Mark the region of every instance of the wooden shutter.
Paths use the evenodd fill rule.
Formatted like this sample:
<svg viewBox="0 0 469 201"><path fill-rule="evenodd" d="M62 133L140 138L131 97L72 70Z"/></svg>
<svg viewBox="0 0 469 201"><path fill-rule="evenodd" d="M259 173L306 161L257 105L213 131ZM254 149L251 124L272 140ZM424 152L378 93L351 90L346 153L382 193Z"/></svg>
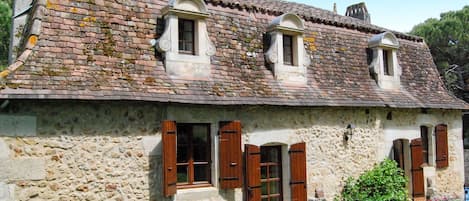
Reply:
<svg viewBox="0 0 469 201"><path fill-rule="evenodd" d="M238 188L242 187L242 161L241 138L241 125L240 121L233 121L229 122L220 122L219 141L219 151L220 181L220 185L222 189L234 188Z"/></svg>
<svg viewBox="0 0 469 201"><path fill-rule="evenodd" d="M289 151L290 159L290 163L291 179L290 183L291 191L291 201L307 201L306 176L306 144L303 142L296 144L292 145Z"/></svg>
<svg viewBox="0 0 469 201"><path fill-rule="evenodd" d="M245 147L245 151L246 173L246 193L247 201L260 201L261 199L261 173L260 166L261 156L260 149L259 147L254 145L246 144Z"/></svg>
<svg viewBox="0 0 469 201"><path fill-rule="evenodd" d="M419 197L425 197L424 186L424 178L423 169L421 166L423 163L423 154L422 150L423 150L421 139L419 138L420 139L415 139L411 141L411 153L412 159L411 157L412 165L411 169L412 179L412 184L413 196L414 198Z"/></svg>
<svg viewBox="0 0 469 201"><path fill-rule="evenodd" d="M177 182L177 178L176 155L176 132L177 128L176 126L176 122L172 121L162 121L162 143L163 151L162 155L163 167L163 192L164 196L168 197L172 195L176 194L177 186L176 187Z"/></svg>
<svg viewBox="0 0 469 201"><path fill-rule="evenodd" d="M448 167L449 164L448 159L448 142L447 129L447 125L442 124L438 125L437 125L435 129L436 131L435 133L436 137L435 142L436 140L436 166L437 168L441 168Z"/></svg>

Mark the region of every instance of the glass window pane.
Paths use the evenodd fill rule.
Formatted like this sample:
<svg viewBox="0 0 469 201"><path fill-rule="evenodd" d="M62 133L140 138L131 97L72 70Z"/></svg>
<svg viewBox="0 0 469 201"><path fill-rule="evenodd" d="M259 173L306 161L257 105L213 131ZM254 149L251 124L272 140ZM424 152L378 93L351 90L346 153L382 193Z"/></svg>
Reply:
<svg viewBox="0 0 469 201"><path fill-rule="evenodd" d="M268 196L267 198L263 198L260 200L265 201L269 201L269 200Z"/></svg>
<svg viewBox="0 0 469 201"><path fill-rule="evenodd" d="M192 42L193 40L193 33L191 32L184 32L183 37L184 41L187 42Z"/></svg>
<svg viewBox="0 0 469 201"><path fill-rule="evenodd" d="M278 149L277 149L274 147L273 147L269 149L268 162L279 162L278 159L279 156Z"/></svg>
<svg viewBox="0 0 469 201"><path fill-rule="evenodd" d="M194 126L193 127L193 143L198 144L205 144L207 143L208 131L208 130L206 125L196 125Z"/></svg>
<svg viewBox="0 0 469 201"><path fill-rule="evenodd" d="M187 145L183 144L178 144L177 147L177 163L186 163L188 160L188 149Z"/></svg>
<svg viewBox="0 0 469 201"><path fill-rule="evenodd" d="M208 162L210 156L208 152L207 145L198 145L194 144L193 151L193 160L196 162Z"/></svg>
<svg viewBox="0 0 469 201"><path fill-rule="evenodd" d="M186 42L185 46L185 50L191 52L193 51L193 44L189 42Z"/></svg>
<svg viewBox="0 0 469 201"><path fill-rule="evenodd" d="M187 31L193 31L193 21L189 20L184 20L184 30Z"/></svg>
<svg viewBox="0 0 469 201"><path fill-rule="evenodd" d="M263 182L261 184L261 194L264 195L268 195L268 189L266 188L268 188L267 184L269 183Z"/></svg>
<svg viewBox="0 0 469 201"><path fill-rule="evenodd" d="M187 168L188 170L187 166L177 166L177 182L180 183L187 183L188 181L188 173Z"/></svg>
<svg viewBox="0 0 469 201"><path fill-rule="evenodd" d="M209 179L209 170L208 165L194 165L194 181L198 182L203 181L208 181Z"/></svg>
<svg viewBox="0 0 469 201"><path fill-rule="evenodd" d="M270 166L269 169L269 178L279 178L280 176L280 170L279 166Z"/></svg>
<svg viewBox="0 0 469 201"><path fill-rule="evenodd" d="M184 126L182 126L177 128L177 143L180 144L187 144L189 143L189 139L190 133L188 132L186 127Z"/></svg>
<svg viewBox="0 0 469 201"><path fill-rule="evenodd" d="M261 169L261 179L266 179L267 177L267 167L266 166L262 166Z"/></svg>
<svg viewBox="0 0 469 201"><path fill-rule="evenodd" d="M275 181L271 181L269 186L270 194L276 194L280 193L280 182L277 181L273 182Z"/></svg>

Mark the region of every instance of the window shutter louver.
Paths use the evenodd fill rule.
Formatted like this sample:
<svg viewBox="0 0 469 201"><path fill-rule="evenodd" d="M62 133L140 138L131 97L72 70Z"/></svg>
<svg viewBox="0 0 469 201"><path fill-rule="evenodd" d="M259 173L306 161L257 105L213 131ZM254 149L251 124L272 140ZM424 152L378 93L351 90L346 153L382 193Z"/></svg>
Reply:
<svg viewBox="0 0 469 201"><path fill-rule="evenodd" d="M436 167L439 168L444 168L449 166L448 155L448 142L447 129L447 125L441 124L437 125L435 129L436 131L435 133L436 137L435 142L436 140Z"/></svg>
<svg viewBox="0 0 469 201"><path fill-rule="evenodd" d="M420 138L419 139L415 139L411 141L411 153L412 159L411 157L412 164L411 168L412 180L412 186L413 194L412 194L414 198L421 197L425 197L424 184L424 178L423 169L421 166L423 163L423 151L422 142Z"/></svg>
<svg viewBox="0 0 469 201"><path fill-rule="evenodd" d="M220 150L219 155L220 177L220 185L222 189L234 188L238 188L242 187L242 161L241 138L241 125L240 121L233 121L229 122L220 122L219 141L219 148Z"/></svg>
<svg viewBox="0 0 469 201"><path fill-rule="evenodd" d="M289 153L290 157L290 163L291 179L290 183L291 191L291 201L307 201L307 190L306 186L307 182L306 163L306 145L303 141L302 143L294 144L290 147Z"/></svg>
<svg viewBox="0 0 469 201"><path fill-rule="evenodd" d="M261 173L260 166L261 156L260 149L259 147L254 145L246 144L245 147L245 152L246 174L246 193L247 201L260 201L261 199Z"/></svg>
<svg viewBox="0 0 469 201"><path fill-rule="evenodd" d="M177 128L176 126L176 122L172 121L162 121L162 145L163 152L162 156L163 166L163 193L166 198L175 194L176 194L177 188L176 183L177 185L177 179L176 156L176 132Z"/></svg>

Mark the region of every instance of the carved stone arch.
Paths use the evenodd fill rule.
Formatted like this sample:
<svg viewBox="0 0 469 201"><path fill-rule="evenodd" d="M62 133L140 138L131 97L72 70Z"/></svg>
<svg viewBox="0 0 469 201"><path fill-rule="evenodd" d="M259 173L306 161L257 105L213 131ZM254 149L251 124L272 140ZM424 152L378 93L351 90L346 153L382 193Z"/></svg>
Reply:
<svg viewBox="0 0 469 201"><path fill-rule="evenodd" d="M400 48L399 47L399 43L396 36L393 33L389 32L385 32L372 36L368 42L368 46L371 48L378 47L386 47L396 49Z"/></svg>
<svg viewBox="0 0 469 201"><path fill-rule="evenodd" d="M265 143L259 146L287 146L289 145L283 142L268 142L266 143Z"/></svg>
<svg viewBox="0 0 469 201"><path fill-rule="evenodd" d="M290 13L286 13L286 14L281 15L272 20L272 21L269 25L269 29L272 30L274 29L287 30L295 32L302 33L304 30L304 23L303 21L298 15Z"/></svg>
<svg viewBox="0 0 469 201"><path fill-rule="evenodd" d="M208 10L204 1L202 0L170 0L169 5L171 8L176 9L194 12L201 13L207 13Z"/></svg>

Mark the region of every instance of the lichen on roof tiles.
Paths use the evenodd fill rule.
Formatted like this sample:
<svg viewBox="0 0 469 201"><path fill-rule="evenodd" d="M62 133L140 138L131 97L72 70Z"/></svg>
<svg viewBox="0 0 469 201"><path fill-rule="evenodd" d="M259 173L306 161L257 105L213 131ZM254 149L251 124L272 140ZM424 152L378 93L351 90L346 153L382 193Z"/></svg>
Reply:
<svg viewBox="0 0 469 201"><path fill-rule="evenodd" d="M210 80L178 80L170 77L165 73L164 59L149 42L161 35L162 21L161 9L167 5L167 1L150 1L142 0L118 2L103 0L101 5L88 1L73 2L65 1L44 7L40 33L37 37L37 42L20 68L11 73L4 73L6 77L4 89L0 91L0 98L20 98L122 100L138 100L200 104L237 105L342 106L400 107L405 108L445 108L462 109L467 107L464 102L448 94L440 78L427 46L417 37L395 32L400 44L398 52L399 64L402 68L401 90L384 90L379 88L369 73L366 50L368 41L373 35L387 30L352 18L338 15L328 11L301 4L275 0L206 0L210 16L207 20L208 33L218 50L211 60L212 73ZM312 60L307 69L307 86L285 86L276 81L264 59L264 36L270 21L285 12L297 14L305 20L305 46Z"/></svg>

